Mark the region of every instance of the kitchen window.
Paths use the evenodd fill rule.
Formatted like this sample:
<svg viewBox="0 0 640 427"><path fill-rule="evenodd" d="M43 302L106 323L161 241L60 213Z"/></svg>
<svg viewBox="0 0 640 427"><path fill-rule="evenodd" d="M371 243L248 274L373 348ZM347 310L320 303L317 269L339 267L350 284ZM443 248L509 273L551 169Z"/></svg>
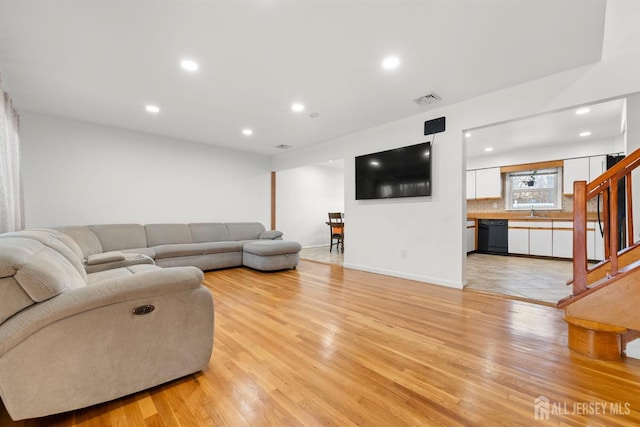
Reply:
<svg viewBox="0 0 640 427"><path fill-rule="evenodd" d="M506 209L511 210L528 210L532 209L539 210L562 209L562 172L561 168L550 168L548 169L535 169L523 171L511 172L506 174Z"/></svg>

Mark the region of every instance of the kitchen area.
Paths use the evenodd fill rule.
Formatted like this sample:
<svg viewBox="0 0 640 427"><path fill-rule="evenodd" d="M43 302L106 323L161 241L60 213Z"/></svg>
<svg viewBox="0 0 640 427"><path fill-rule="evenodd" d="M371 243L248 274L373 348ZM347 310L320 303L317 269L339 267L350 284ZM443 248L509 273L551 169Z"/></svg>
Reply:
<svg viewBox="0 0 640 427"><path fill-rule="evenodd" d="M623 99L608 102L486 128L471 130L465 134L468 155L466 179L467 217L466 228L467 250L465 289L504 295L513 298L551 305L572 292L566 283L572 276L573 232L573 181L590 181L604 172L623 157L625 130L621 123L625 105ZM591 263L604 259L604 243L601 230L602 206L595 199L587 205L587 257ZM596 129L586 136L585 128ZM591 120L582 120L589 115ZM549 131L556 126L557 131Z"/></svg>

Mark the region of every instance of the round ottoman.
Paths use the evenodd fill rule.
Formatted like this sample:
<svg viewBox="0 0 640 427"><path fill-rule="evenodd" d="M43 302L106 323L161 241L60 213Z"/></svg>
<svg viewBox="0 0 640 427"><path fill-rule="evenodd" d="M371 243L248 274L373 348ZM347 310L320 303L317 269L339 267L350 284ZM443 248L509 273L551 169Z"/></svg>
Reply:
<svg viewBox="0 0 640 427"><path fill-rule="evenodd" d="M247 266L254 269L264 271L272 271L286 269L295 268L299 262L299 251L302 249L300 243L294 241L278 240L261 240L246 243L243 247L243 265Z"/></svg>

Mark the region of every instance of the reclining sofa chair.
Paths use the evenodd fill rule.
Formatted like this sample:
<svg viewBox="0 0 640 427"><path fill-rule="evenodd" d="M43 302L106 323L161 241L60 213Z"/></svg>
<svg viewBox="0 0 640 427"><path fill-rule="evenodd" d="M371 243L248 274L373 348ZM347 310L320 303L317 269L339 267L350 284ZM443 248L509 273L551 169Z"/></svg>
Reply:
<svg viewBox="0 0 640 427"><path fill-rule="evenodd" d="M203 272L195 267L166 268L145 264L87 274L84 267L81 249L69 236L55 230L37 229L0 235L0 395L11 418L15 420L44 416L76 409L115 399L198 371L206 367L211 356L213 341L213 301L210 292L202 286Z"/></svg>

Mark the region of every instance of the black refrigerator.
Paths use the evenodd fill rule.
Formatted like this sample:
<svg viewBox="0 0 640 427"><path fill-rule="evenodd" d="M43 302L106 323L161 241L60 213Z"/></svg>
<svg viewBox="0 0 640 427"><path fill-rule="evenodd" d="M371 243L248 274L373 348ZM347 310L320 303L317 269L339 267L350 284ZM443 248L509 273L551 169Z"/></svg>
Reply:
<svg viewBox="0 0 640 427"><path fill-rule="evenodd" d="M626 213L627 215L626 202L625 179L624 177L618 181L617 196L617 218L616 218L618 233L617 240L618 238L618 250L620 250L627 247L626 242L627 242L626 229ZM622 160L626 156L622 155L606 155L606 168L609 169ZM604 209L609 209L607 205ZM601 227L601 233L603 233L602 226Z"/></svg>

